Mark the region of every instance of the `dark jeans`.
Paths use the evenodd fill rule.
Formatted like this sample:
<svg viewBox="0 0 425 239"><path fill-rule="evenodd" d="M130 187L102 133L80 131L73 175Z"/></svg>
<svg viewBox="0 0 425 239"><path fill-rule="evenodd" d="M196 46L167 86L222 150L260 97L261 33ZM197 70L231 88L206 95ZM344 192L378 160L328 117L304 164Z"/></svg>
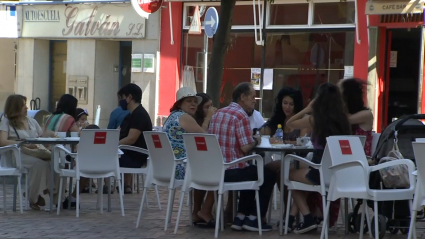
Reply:
<svg viewBox="0 0 425 239"><path fill-rule="evenodd" d="M276 182L276 174L271 170L267 168L264 168L264 182L259 191L260 207L261 217L265 217L267 212L269 203L274 186ZM235 182L250 181L254 181L258 179L257 172L257 168L254 164L244 168L238 169L232 169L226 170L224 180L226 182ZM255 197L255 190L241 190L240 193L238 208L238 212L243 214L247 216L252 215L257 215Z"/></svg>

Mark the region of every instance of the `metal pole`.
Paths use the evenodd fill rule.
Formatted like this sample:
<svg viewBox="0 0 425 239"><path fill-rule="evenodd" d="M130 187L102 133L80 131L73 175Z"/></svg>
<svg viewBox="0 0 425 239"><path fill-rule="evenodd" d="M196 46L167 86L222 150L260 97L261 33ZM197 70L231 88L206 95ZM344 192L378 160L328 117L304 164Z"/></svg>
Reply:
<svg viewBox="0 0 425 239"><path fill-rule="evenodd" d="M267 16L266 18L267 10L266 12L267 6L267 1L264 1L263 10L263 29L260 30L263 31L264 41L262 48L262 52L261 71L260 92L259 108L259 112L263 115L263 101L264 93L263 95L264 77L264 72L266 56L266 46L267 42L266 27L266 22Z"/></svg>
<svg viewBox="0 0 425 239"><path fill-rule="evenodd" d="M423 75L424 65L424 60L425 62L424 55L424 44L425 38L424 34L425 34L424 26L421 26L421 31L420 52L419 70L418 89L418 100L417 111L419 114L422 113L422 105L423 97L422 99L423 85L423 79L424 73Z"/></svg>
<svg viewBox="0 0 425 239"><path fill-rule="evenodd" d="M203 92L206 93L207 91L207 81L208 63L208 38L204 33L204 61L203 78Z"/></svg>

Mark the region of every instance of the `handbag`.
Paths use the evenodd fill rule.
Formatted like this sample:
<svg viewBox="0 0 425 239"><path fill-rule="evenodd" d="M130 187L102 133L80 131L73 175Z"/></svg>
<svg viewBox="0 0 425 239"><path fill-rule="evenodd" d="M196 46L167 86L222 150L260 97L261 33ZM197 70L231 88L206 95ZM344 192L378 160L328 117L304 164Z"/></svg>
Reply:
<svg viewBox="0 0 425 239"><path fill-rule="evenodd" d="M383 182L386 188L409 188L410 186L408 171L407 165L396 165L383 168L379 170L380 175ZM394 142L393 149L389 152L387 156L380 159L379 164L387 162L404 158L400 152L398 147L397 142Z"/></svg>
<svg viewBox="0 0 425 239"><path fill-rule="evenodd" d="M45 161L50 161L51 159L51 151L47 149L44 145L40 144L33 144L37 147L35 148L29 148L24 145L21 146L21 152L30 156L32 156L41 159ZM12 126L17 136L18 140L22 140L21 139L15 127L13 126Z"/></svg>

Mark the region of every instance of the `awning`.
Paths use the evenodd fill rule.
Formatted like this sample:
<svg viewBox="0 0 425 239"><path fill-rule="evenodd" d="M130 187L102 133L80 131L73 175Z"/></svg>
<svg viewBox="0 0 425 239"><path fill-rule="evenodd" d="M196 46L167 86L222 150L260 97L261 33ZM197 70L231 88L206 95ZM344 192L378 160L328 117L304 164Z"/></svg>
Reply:
<svg viewBox="0 0 425 239"><path fill-rule="evenodd" d="M423 11L424 6L424 2L420 0L404 1L391 1L385 0L387 1L369 1L366 3L365 10L365 14L368 15L376 15L397 14L407 14L422 13Z"/></svg>

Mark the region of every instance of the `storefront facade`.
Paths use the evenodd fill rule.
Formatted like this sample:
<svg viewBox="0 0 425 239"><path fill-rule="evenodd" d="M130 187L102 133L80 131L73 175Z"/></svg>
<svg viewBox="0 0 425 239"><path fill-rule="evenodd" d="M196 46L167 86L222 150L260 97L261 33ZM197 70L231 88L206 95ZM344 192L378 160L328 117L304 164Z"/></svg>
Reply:
<svg viewBox="0 0 425 239"><path fill-rule="evenodd" d="M355 64L355 53L356 45L355 38L356 14L354 1L315 0L311 1L287 0L275 0L272 4L260 2L261 7L255 6L256 11L254 20L253 1L238 1L235 8L229 46L226 53L224 66L223 81L220 94L220 108L230 104L233 87L241 82L249 82L257 72L263 72L263 79L257 89L258 104L257 108L266 119L271 116L275 104L274 99L282 87L292 87L301 89L305 105L314 97L314 91L322 82L331 82L336 83L339 79L356 75ZM199 35L188 34L189 27L196 5L201 8L214 6L220 14L220 2L178 2L172 1L172 26L168 25L170 15L164 12L162 16L161 49L170 48L169 52L173 52L175 59L166 64L162 61L160 72L161 81L159 115L169 115L169 110L175 99L175 90L180 86L183 66L192 66L194 70L195 81L198 92L203 92L204 58L206 47L210 56L214 40L209 39L206 45L203 33ZM261 40L258 31L256 36L255 28L264 29ZM171 37L170 26L173 30L174 45L170 45ZM261 17L265 15L264 25L260 24ZM170 66L174 66L176 70L169 71ZM166 90L162 85L168 85ZM204 21L203 15L200 21Z"/></svg>
<svg viewBox="0 0 425 239"><path fill-rule="evenodd" d="M369 105L375 110L375 128L379 131L383 130L393 120L407 114L424 113L425 107L423 86L424 78L423 70L424 62L424 18L422 1L378 1L368 2L364 0L358 0L359 22L358 28L361 41L361 45L356 53L361 61L357 62L356 68L360 69L358 77L368 78L368 95Z"/></svg>
<svg viewBox="0 0 425 239"><path fill-rule="evenodd" d="M15 92L26 96L30 99L41 98L41 108L52 111L61 95L65 93L73 94L79 101L79 107L87 109L90 115L89 120L93 120L97 105L101 105L100 127L106 127L110 112L118 106L116 93L120 87L130 82L138 84L143 90L142 102L154 122L157 112L157 98L159 54L160 12L151 14L148 19L142 18L135 12L130 3L89 3L85 4L58 4L50 5L40 4L16 6L19 24L17 46ZM142 63L149 61L150 65L146 69ZM142 61L145 56L148 60ZM139 57L139 61L133 60Z"/></svg>

